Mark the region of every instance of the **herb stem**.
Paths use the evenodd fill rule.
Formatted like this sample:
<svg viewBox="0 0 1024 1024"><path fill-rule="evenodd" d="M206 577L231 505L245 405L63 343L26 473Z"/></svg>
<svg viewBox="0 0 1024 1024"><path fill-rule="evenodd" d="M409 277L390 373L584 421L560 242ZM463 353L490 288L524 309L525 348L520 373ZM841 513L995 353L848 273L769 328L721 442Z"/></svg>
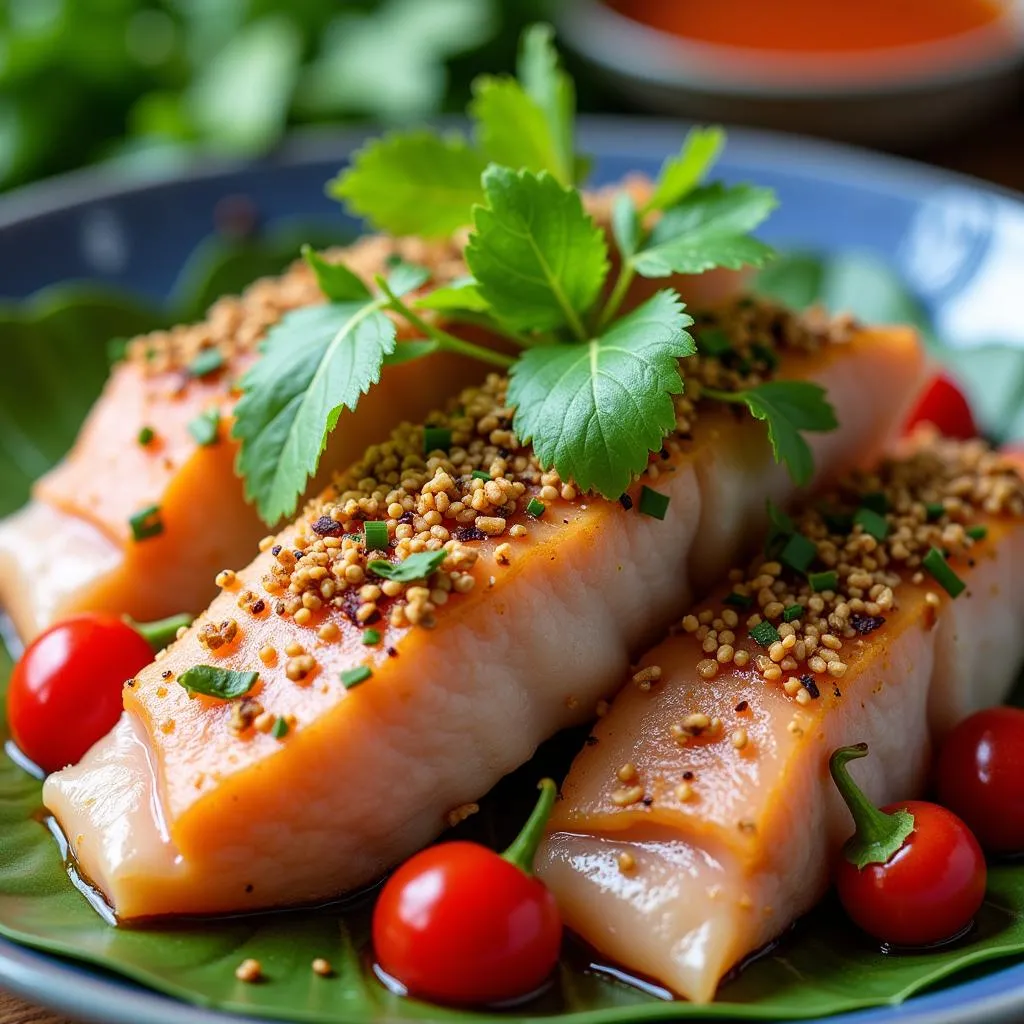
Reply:
<svg viewBox="0 0 1024 1024"><path fill-rule="evenodd" d="M625 298L635 275L635 269L631 260L625 260L621 267L613 290L601 314L598 325L598 334L613 319Z"/></svg>
<svg viewBox="0 0 1024 1024"><path fill-rule="evenodd" d="M165 619L143 623L137 622L128 616L124 616L125 622L145 639L156 652L167 646L176 639L177 632L183 627L188 627L193 621L193 616L186 614L180 614Z"/></svg>
<svg viewBox="0 0 1024 1024"><path fill-rule="evenodd" d="M378 276L377 283L388 300L384 305L403 316L411 324L437 343L441 349L470 357L504 369L510 368L514 362L512 358L456 337L424 320L399 298L390 288L385 280Z"/></svg>
<svg viewBox="0 0 1024 1024"><path fill-rule="evenodd" d="M552 779L546 778L539 783L541 794L533 812L518 836L502 855L503 859L514 865L528 875L532 874L534 860L557 797L557 787Z"/></svg>

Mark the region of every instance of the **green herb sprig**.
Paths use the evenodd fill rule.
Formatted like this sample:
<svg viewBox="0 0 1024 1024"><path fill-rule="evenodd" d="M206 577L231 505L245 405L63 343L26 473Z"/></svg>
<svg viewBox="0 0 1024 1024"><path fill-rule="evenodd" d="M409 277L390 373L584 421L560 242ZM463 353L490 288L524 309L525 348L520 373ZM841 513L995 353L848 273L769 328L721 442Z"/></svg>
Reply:
<svg viewBox="0 0 1024 1024"><path fill-rule="evenodd" d="M396 234L445 235L470 227L464 255L471 277L427 291L428 271L403 263L371 282L309 250L303 252L329 302L289 312L267 335L262 357L244 377L233 434L242 442L237 468L265 520L272 524L293 512L339 419L378 381L383 367L447 350L508 371L514 431L545 467L611 499L623 493L676 424L673 397L684 390L679 361L696 353L684 304L674 288L661 289L636 309L620 313L635 277L657 278L765 263L774 254L750 234L777 204L770 189L703 183L725 142L720 128L694 129L677 154L666 161L649 198L641 207L625 191L614 200L611 232L618 259L611 259L610 240L586 211L578 187L590 163L574 151L575 89L559 63L550 28L536 25L524 35L517 78L481 78L469 109L473 138L420 131L389 136L366 145L328 189L376 227ZM814 462L802 432L835 429L835 415L821 388L808 382L770 381L748 391L710 395L744 405L766 423L776 459L786 462L799 484L810 480ZM520 350L515 358L440 327L439 315L451 325L474 323ZM409 324L419 339L397 343L396 319Z"/></svg>

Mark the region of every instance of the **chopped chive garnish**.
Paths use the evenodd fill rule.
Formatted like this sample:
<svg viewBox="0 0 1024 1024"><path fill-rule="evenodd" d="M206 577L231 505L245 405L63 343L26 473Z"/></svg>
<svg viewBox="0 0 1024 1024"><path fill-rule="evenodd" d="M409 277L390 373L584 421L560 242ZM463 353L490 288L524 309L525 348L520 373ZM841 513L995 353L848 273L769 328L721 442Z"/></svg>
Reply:
<svg viewBox="0 0 1024 1024"><path fill-rule="evenodd" d="M347 690L355 687L372 677L372 671L369 666L363 665L355 668L342 671L339 678Z"/></svg>
<svg viewBox="0 0 1024 1024"><path fill-rule="evenodd" d="M218 348L206 348L199 352L189 365L188 369L191 376L199 378L209 375L222 368L225 362L223 353Z"/></svg>
<svg viewBox="0 0 1024 1024"><path fill-rule="evenodd" d="M985 539L988 531L987 526L981 525L967 527L966 532L967 536L974 540L979 541Z"/></svg>
<svg viewBox="0 0 1024 1024"><path fill-rule="evenodd" d="M748 609L753 605L754 601L753 597L733 591L725 597L723 603L730 606L742 609Z"/></svg>
<svg viewBox="0 0 1024 1024"><path fill-rule="evenodd" d="M211 446L218 440L220 420L219 409L208 409L189 422L187 430L199 446Z"/></svg>
<svg viewBox="0 0 1024 1024"><path fill-rule="evenodd" d="M817 552L816 545L800 533L793 533L786 542L779 556L779 560L785 565L798 572L805 572L816 556Z"/></svg>
<svg viewBox="0 0 1024 1024"><path fill-rule="evenodd" d="M837 589L838 583L838 575L836 571L828 571L808 574L808 579L813 591L820 592Z"/></svg>
<svg viewBox="0 0 1024 1024"><path fill-rule="evenodd" d="M161 518L161 510L159 505L153 505L139 511L128 520L135 541L140 541L158 536L164 532L164 525Z"/></svg>
<svg viewBox="0 0 1024 1024"><path fill-rule="evenodd" d="M424 428L424 450L426 455L435 450L448 451L451 446L452 441L451 430L447 428L428 426Z"/></svg>
<svg viewBox="0 0 1024 1024"><path fill-rule="evenodd" d="M669 496L654 490L644 485L641 491L639 503L639 511L643 514L651 516L660 520L664 520L670 501Z"/></svg>
<svg viewBox="0 0 1024 1024"><path fill-rule="evenodd" d="M855 525L860 525L865 533L869 534L880 542L885 539L889 531L889 524L884 517L871 509L866 507L861 507L855 512L853 521Z"/></svg>
<svg viewBox="0 0 1024 1024"><path fill-rule="evenodd" d="M381 521L369 521L364 524L365 540L367 550L380 550L387 549L389 545L389 536L387 524Z"/></svg>
<svg viewBox="0 0 1024 1024"><path fill-rule="evenodd" d="M378 630L371 628L364 629L362 636L362 644L369 646L377 644L381 641L381 635Z"/></svg>
<svg viewBox="0 0 1024 1024"><path fill-rule="evenodd" d="M928 521L933 521L938 520L945 512L945 508L943 502L928 502L925 505Z"/></svg>
<svg viewBox="0 0 1024 1024"><path fill-rule="evenodd" d="M922 561L923 566L951 597L955 598L966 589L966 585L949 565L939 549L932 547L924 557Z"/></svg>
<svg viewBox="0 0 1024 1024"><path fill-rule="evenodd" d="M885 515L889 510L888 499L884 492L872 492L862 496L860 503L862 507L869 509L879 515Z"/></svg>
<svg viewBox="0 0 1024 1024"><path fill-rule="evenodd" d="M289 730L289 725L285 718L279 716L275 721L271 729L272 736L277 739L281 739L286 736Z"/></svg>
<svg viewBox="0 0 1024 1024"><path fill-rule="evenodd" d="M803 615L805 610L803 606L799 604L793 604L785 608L783 612L783 621L788 623L800 619Z"/></svg>
<svg viewBox="0 0 1024 1024"><path fill-rule="evenodd" d="M721 329L712 328L700 331L697 335L697 345L701 352L707 355L718 358L725 355L733 350L732 344L727 334Z"/></svg>
<svg viewBox="0 0 1024 1024"><path fill-rule="evenodd" d="M153 428L147 425L141 428L137 436L137 441L140 446L146 446L150 444L156 436Z"/></svg>
<svg viewBox="0 0 1024 1024"><path fill-rule="evenodd" d="M471 474L472 478L480 479L486 481L492 480L492 476L488 473L484 471L480 470L475 470Z"/></svg>
<svg viewBox="0 0 1024 1024"><path fill-rule="evenodd" d="M526 507L526 512L535 517L539 517L543 515L546 510L546 506L542 501L535 497L530 499L530 500Z"/></svg>
<svg viewBox="0 0 1024 1024"><path fill-rule="evenodd" d="M766 620L764 620L750 630L751 637L762 647L767 648L780 640L780 635L774 625Z"/></svg>

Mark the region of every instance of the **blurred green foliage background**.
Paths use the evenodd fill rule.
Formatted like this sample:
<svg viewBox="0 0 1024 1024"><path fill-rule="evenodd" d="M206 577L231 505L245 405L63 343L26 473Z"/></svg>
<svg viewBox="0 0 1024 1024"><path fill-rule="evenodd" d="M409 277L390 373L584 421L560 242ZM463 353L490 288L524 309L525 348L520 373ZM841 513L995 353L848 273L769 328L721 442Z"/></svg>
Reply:
<svg viewBox="0 0 1024 1024"><path fill-rule="evenodd" d="M105 158L163 167L186 158L187 144L198 143L225 154L255 155L271 147L287 126L367 118L388 124L463 108L472 78L480 72L512 69L519 30L549 12L546 0L0 0L0 189Z"/></svg>

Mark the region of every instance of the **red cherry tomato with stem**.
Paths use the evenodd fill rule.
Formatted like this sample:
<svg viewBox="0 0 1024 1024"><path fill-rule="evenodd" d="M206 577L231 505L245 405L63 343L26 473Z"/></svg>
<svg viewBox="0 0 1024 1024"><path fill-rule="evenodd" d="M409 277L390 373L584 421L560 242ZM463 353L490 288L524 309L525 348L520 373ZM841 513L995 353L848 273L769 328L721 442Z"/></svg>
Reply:
<svg viewBox="0 0 1024 1024"><path fill-rule="evenodd" d="M377 902L373 919L373 942L380 967L416 997L447 1004L470 1005L501 1003L534 992L546 981L558 961L563 927L554 895L529 873L557 792L554 782L544 779L537 807L517 839L502 856L475 843L461 841L438 844L412 857L389 878Z"/></svg>
<svg viewBox="0 0 1024 1024"><path fill-rule="evenodd" d="M920 396L905 425L905 433L910 433L921 423L931 423L946 437L968 440L978 436L978 430L968 401L959 385L947 373L939 373L931 381Z"/></svg>
<svg viewBox="0 0 1024 1024"><path fill-rule="evenodd" d="M1024 853L1024 710L1010 707L995 707L978 712L961 722L944 740L937 762L936 778L939 800L968 824L985 850L995 854Z"/></svg>
<svg viewBox="0 0 1024 1024"><path fill-rule="evenodd" d="M843 849L836 866L836 881L839 897L847 913L860 928L881 941L898 946L929 946L955 937L971 923L984 898L987 873L983 852L973 834L955 814L935 804L919 801L890 805L881 810L872 805L851 778L845 764L868 753L866 744L835 750L830 761L831 774L854 819L856 830Z"/></svg>
<svg viewBox="0 0 1024 1024"><path fill-rule="evenodd" d="M111 615L89 613L68 618L47 629L28 646L12 672L7 697L8 720L13 739L25 756L48 773L79 761L86 751L113 727L121 713L123 684L153 660L154 649L166 645L180 626L191 620L184 616L133 627L127 620Z"/></svg>

